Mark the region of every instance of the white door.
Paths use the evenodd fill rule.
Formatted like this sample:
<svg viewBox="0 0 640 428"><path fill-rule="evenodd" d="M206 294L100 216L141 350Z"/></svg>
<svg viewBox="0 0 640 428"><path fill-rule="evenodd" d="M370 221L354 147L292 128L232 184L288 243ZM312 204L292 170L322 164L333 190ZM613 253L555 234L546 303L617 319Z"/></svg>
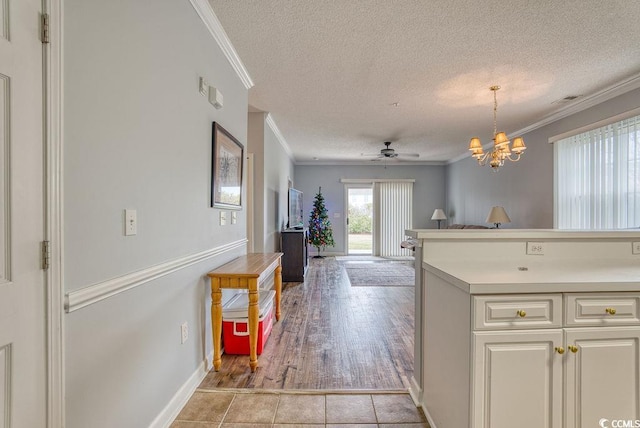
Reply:
<svg viewBox="0 0 640 428"><path fill-rule="evenodd" d="M568 351L566 355L566 428L587 428L603 426L638 426L621 424L612 420L635 421L640 419L640 327L612 327L610 328L579 328L566 330L566 340ZM575 353L570 351L569 346L574 346Z"/></svg>
<svg viewBox="0 0 640 428"><path fill-rule="evenodd" d="M474 333L473 395L476 401L472 403L472 428L560 428L562 423L562 356L555 349L562 346L562 329L544 330L511 332Z"/></svg>
<svg viewBox="0 0 640 428"><path fill-rule="evenodd" d="M44 274L40 267L40 242L44 238L43 149L43 70L42 47L39 37L41 0L0 0L0 428L36 428L46 426L46 375L45 318L46 314Z"/></svg>

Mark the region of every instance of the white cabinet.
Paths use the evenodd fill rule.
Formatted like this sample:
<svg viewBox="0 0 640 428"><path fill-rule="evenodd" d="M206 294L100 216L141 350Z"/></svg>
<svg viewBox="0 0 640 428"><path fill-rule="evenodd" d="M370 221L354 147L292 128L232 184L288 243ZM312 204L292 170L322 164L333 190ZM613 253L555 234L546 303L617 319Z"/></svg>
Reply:
<svg viewBox="0 0 640 428"><path fill-rule="evenodd" d="M639 388L640 366L640 327L625 327L571 328L565 329L565 340L568 350L565 354L565 371L566 385L564 390L566 403L565 418L567 428L585 428L598 427L600 419L632 421L640 419L640 392ZM622 426L638 426L636 425L618 425Z"/></svg>
<svg viewBox="0 0 640 428"><path fill-rule="evenodd" d="M640 419L640 292L588 293L469 294L449 282L449 278L424 270L424 341L424 392L423 407L433 428L595 428L601 426L600 419L628 421L619 426L635 427L635 421ZM602 422L608 427L616 426Z"/></svg>
<svg viewBox="0 0 640 428"><path fill-rule="evenodd" d="M512 295L498 295L474 297L475 323L473 353L472 428L538 427L543 428L598 428L600 419L634 421L640 418L640 330L636 303L640 297L639 293L591 293L587 294L567 293L563 297L565 304L564 329L531 329L535 324L527 324L528 310L535 315L541 326L554 324L553 308L559 308L559 295L524 296ZM487 326L478 312L489 313L491 309L499 308L500 319L505 329L529 328L527 330L477 331ZM631 326L621 327L600 327L604 325L626 325ZM575 325L591 325L592 327L572 327Z"/></svg>
<svg viewBox="0 0 640 428"><path fill-rule="evenodd" d="M518 332L474 332L473 385L473 427L510 428L560 428L562 424L562 402L556 398L562 393L562 356L555 351L563 344L563 333L561 329L552 330L530 330Z"/></svg>

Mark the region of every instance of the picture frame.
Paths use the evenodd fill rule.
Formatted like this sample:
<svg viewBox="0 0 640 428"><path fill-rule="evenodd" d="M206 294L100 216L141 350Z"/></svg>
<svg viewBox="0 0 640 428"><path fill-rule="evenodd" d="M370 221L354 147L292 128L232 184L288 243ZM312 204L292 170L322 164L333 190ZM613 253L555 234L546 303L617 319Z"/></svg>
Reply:
<svg viewBox="0 0 640 428"><path fill-rule="evenodd" d="M237 139L216 122L213 122L212 129L212 163L211 186L211 206L215 208L242 210L242 199L244 147Z"/></svg>

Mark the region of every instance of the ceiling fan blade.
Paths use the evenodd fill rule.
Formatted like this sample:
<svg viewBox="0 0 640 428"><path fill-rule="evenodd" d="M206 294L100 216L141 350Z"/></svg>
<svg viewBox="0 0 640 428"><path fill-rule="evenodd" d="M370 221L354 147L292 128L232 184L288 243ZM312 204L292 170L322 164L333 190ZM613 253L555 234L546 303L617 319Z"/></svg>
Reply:
<svg viewBox="0 0 640 428"><path fill-rule="evenodd" d="M401 157L409 157L418 158L420 155L416 153L398 153L397 155Z"/></svg>
<svg viewBox="0 0 640 428"><path fill-rule="evenodd" d="M383 156L379 153L361 153L361 156L372 157L381 157Z"/></svg>

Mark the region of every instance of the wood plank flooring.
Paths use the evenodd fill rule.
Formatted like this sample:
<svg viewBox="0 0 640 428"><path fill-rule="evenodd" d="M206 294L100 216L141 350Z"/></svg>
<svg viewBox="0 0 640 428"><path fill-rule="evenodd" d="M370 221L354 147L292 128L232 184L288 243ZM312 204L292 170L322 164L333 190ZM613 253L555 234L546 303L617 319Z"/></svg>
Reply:
<svg viewBox="0 0 640 428"><path fill-rule="evenodd" d="M306 281L302 283L283 283L281 320L275 323L270 337L263 352L259 357L259 366L255 373L251 373L248 366L248 356L223 355L220 372L210 371L200 385L201 389L230 388L244 388L310 390L371 389L385 390L408 389L413 371L414 320L414 287L351 287L343 265L330 256L324 259L312 259Z"/></svg>

